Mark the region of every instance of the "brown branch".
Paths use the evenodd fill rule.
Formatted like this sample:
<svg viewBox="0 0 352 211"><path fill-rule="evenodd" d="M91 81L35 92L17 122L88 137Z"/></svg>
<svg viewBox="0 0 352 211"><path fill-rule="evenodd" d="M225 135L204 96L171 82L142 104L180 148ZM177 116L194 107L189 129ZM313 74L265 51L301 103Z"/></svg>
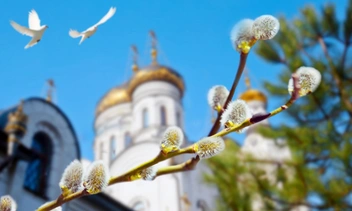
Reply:
<svg viewBox="0 0 352 211"><path fill-rule="evenodd" d="M242 74L245 67L246 61L248 56L249 55L245 53L241 53L240 56L240 62L237 71L236 76L232 85L231 89L224 105L222 111L218 112L218 115L216 120L211 130L208 135L208 136L212 136L213 134L217 133L220 127L220 124L221 116L223 112L227 107L229 103L232 99L237 87Z"/></svg>

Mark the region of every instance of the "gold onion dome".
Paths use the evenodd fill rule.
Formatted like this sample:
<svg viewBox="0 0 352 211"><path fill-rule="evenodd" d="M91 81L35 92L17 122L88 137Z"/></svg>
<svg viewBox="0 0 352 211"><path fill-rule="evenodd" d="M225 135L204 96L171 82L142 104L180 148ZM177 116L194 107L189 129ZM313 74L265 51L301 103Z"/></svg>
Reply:
<svg viewBox="0 0 352 211"><path fill-rule="evenodd" d="M163 81L168 82L176 86L179 90L182 96L184 92L184 87L185 87L183 79L181 75L174 70L168 67L162 65L156 64L152 64L152 65L142 68L135 72L134 76L129 80L129 82L121 86L115 87L108 92L99 102L96 111L96 115L98 115L107 109L116 105L128 102L131 102L131 97L134 90L140 85L147 82L154 81Z"/></svg>
<svg viewBox="0 0 352 211"><path fill-rule="evenodd" d="M254 89L249 89L240 95L239 99L241 99L247 102L254 101L261 101L265 103L266 105L267 101L267 97L263 93L258 90Z"/></svg>
<svg viewBox="0 0 352 211"><path fill-rule="evenodd" d="M131 96L133 92L139 85L140 85L147 82L154 81L165 81L175 85L180 91L182 97L184 90L184 83L181 75L174 70L168 67L155 63L151 65L140 69L136 72L132 78L129 83L128 90Z"/></svg>
<svg viewBox="0 0 352 211"><path fill-rule="evenodd" d="M117 105L123 103L130 102L131 100L131 98L128 92L127 88L128 88L126 84L124 84L124 85L112 88L100 101L98 104L96 111L96 113L97 115L101 113L107 109L115 105Z"/></svg>

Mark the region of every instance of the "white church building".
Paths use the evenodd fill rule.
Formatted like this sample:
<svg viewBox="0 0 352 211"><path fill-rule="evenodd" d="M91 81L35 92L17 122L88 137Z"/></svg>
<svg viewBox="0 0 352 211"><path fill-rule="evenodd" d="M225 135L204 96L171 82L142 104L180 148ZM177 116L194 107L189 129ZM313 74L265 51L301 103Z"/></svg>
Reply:
<svg viewBox="0 0 352 211"><path fill-rule="evenodd" d="M185 91L185 83L181 75L171 68L158 63L157 56L156 42L154 38L151 53L152 59L151 64L144 67L139 67L135 58L132 68L134 72L130 79L123 84L112 88L101 98L97 105L94 123L95 136L93 148L95 160L102 160L109 166L111 175L118 175L156 156L160 150L160 143L161 137L166 128L170 126L177 126L184 129L184 115L182 101ZM81 159L79 143L74 130L67 116L50 99L30 98L25 100L18 106L0 111L0 196L10 194L17 202L19 210L34 210L46 201L55 199L61 193L58 184L63 171L70 162L75 159ZM216 200L218 196L217 189L204 184L202 180L204 173L209 171L201 161L196 169L191 171L160 176L152 181L135 181L116 184L107 188L103 193L78 199L63 205L63 211L117 211L121 210L150 211L209 211L216 210ZM274 146L272 141L266 140L256 132L254 127L247 129L247 134L242 151L266 157L273 154L279 155L274 159L288 159L291 155L287 148L279 148ZM248 103L254 113L259 112L265 112L267 100L264 94L257 90L249 89L239 96ZM193 156L183 155L158 164L158 166L174 165L184 162ZM185 133L186 144L190 144ZM269 124L266 120L260 124Z"/></svg>

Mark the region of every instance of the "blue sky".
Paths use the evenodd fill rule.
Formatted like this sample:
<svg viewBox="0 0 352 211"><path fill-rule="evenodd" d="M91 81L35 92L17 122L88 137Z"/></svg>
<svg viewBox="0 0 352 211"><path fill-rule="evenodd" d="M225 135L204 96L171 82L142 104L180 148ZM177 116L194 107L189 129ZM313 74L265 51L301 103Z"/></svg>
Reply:
<svg viewBox="0 0 352 211"><path fill-rule="evenodd" d="M1 81L0 86L0 110L18 103L19 99L34 96L45 96L45 81L50 78L54 78L56 85L56 103L68 116L72 122L80 141L83 158L93 159L92 146L94 138L93 124L96 104L101 97L111 88L122 83L132 76L130 44L136 44L140 52L139 66L149 65L150 40L147 33L151 28L156 32L159 43L159 62L172 67L184 76L186 87L184 101L186 133L191 140L196 140L206 135L210 128L210 110L207 105L206 96L208 89L214 85L221 84L230 87L237 67L239 56L233 49L229 37L230 30L236 22L244 18L255 18L264 14L270 14L275 16L284 15L289 18L297 16L304 4L313 4L319 7L329 1L323 0L310 1L298 0L293 1L255 0L250 1L230 0L215 1L211 0L189 0L167 1L163 0L95 1L91 0L81 1L56 1L38 0L34 1L18 0L1 0L0 5L0 77ZM32 48L24 50L24 46L28 43L30 38L19 34L9 25L9 20L13 20L22 25L28 25L28 12L34 8L38 13L42 23L49 26L41 42ZM249 69L253 87L260 88L264 80L275 80L281 67L268 64L251 52L247 65ZM68 36L68 29L73 28L81 31L94 24L106 13L111 6L118 7L115 16L99 28L96 34L79 46L79 39L73 39ZM343 12L348 0L338 0L337 11ZM269 101L269 110L279 105L281 101ZM278 123L283 120L278 116L271 119L271 123ZM245 89L243 79L236 95Z"/></svg>

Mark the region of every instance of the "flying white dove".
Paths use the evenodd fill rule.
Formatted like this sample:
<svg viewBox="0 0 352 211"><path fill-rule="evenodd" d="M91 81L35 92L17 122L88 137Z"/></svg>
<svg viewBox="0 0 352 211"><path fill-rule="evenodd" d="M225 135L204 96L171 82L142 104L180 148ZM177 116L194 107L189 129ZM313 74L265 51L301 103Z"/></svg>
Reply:
<svg viewBox="0 0 352 211"><path fill-rule="evenodd" d="M82 37L79 43L80 45L86 38L90 38L96 31L99 25L103 24L104 23L108 20L115 14L116 10L116 8L115 7L111 7L106 15L97 23L86 30L82 32L81 33L76 30L70 29L69 34L72 38L75 38Z"/></svg>
<svg viewBox="0 0 352 211"><path fill-rule="evenodd" d="M38 43L41 39L46 29L49 28L47 25L40 26L40 20L38 15L36 11L34 9L29 12L28 24L29 22L29 28L22 26L15 22L11 20L10 23L13 28L17 31L23 35L26 35L32 37L31 41L24 47L26 49L33 46Z"/></svg>

